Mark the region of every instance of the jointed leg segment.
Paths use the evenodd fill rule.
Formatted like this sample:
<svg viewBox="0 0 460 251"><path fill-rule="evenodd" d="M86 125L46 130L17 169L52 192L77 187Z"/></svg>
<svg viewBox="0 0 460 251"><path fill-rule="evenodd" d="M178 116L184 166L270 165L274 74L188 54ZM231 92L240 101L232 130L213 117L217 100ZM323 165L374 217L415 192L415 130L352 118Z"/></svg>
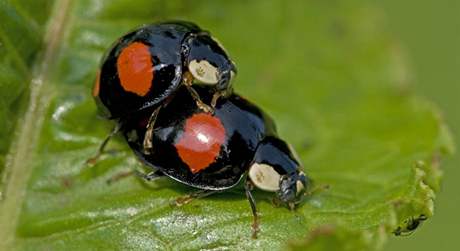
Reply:
<svg viewBox="0 0 460 251"><path fill-rule="evenodd" d="M144 154L148 154L152 153L153 148L152 137L153 137L154 125L158 116L161 106L160 106L153 111L149 119L148 123L146 127L146 131L144 137L143 144L143 148Z"/></svg>
<svg viewBox="0 0 460 251"><path fill-rule="evenodd" d="M132 175L135 175L147 181L152 181L158 178L164 177L164 174L161 172L157 170L151 172L147 174L137 170L131 170L129 171L121 172L116 174L107 180L107 184L111 184L120 180L124 178L128 177Z"/></svg>
<svg viewBox="0 0 460 251"><path fill-rule="evenodd" d="M201 99L199 95L193 87L187 84L185 85L195 101L196 101L197 106L202 110L208 113L213 113L214 111L214 109L210 106L204 103Z"/></svg>
<svg viewBox="0 0 460 251"><path fill-rule="evenodd" d="M246 195L250 204L253 216L252 233L252 238L255 239L257 238L257 235L259 231L259 217L257 212L256 203L254 198L251 192L253 188L253 184L252 183L248 178L245 183L245 189Z"/></svg>
<svg viewBox="0 0 460 251"><path fill-rule="evenodd" d="M180 197L175 200L175 206L182 206L189 203L195 199L202 198L206 197L215 193L219 192L220 191L210 190L199 190L195 192L187 195L185 196Z"/></svg>
<svg viewBox="0 0 460 251"><path fill-rule="evenodd" d="M108 136L104 139L99 147L97 152L96 155L90 158L86 161L87 164L91 164L92 165L96 163L99 158L104 152L106 146L110 139L120 131L122 126L121 123L117 123L117 124L112 130Z"/></svg>
<svg viewBox="0 0 460 251"><path fill-rule="evenodd" d="M193 77L191 73L190 72L186 72L183 77L183 83L186 87L187 89L190 93L192 97L196 102L197 106L204 111L208 113L213 113L214 111L213 107L210 106L204 103L201 99L199 95L196 91L192 86L193 82Z"/></svg>

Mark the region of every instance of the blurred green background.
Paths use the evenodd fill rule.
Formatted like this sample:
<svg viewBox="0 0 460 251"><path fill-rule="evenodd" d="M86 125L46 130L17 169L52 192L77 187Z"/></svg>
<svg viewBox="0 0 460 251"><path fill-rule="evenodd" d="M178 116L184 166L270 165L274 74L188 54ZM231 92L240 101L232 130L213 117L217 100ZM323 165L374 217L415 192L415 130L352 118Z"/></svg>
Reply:
<svg viewBox="0 0 460 251"><path fill-rule="evenodd" d="M406 55L413 74L412 76L415 90L420 94L428 97L439 105L444 113L444 118L448 123L453 133L457 147L460 140L460 80L459 76L460 66L460 0L416 1L386 0L379 2L386 12L388 28L399 41ZM458 228L460 224L460 197L458 193L460 189L460 171L458 167L460 160L460 154L446 158L442 166L444 171L443 187L437 198L434 217L427 222L409 237L392 237L385 250L460 250L460 240L458 236Z"/></svg>

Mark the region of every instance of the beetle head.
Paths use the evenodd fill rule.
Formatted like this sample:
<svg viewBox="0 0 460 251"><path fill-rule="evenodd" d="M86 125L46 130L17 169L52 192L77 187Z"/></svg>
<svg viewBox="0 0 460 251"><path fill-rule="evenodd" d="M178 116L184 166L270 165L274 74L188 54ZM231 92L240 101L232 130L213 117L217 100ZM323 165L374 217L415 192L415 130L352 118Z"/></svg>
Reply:
<svg viewBox="0 0 460 251"><path fill-rule="evenodd" d="M186 48L186 52L185 65L193 77L196 82L203 84L215 86L217 91L224 92L227 90L231 90L231 83L236 74L236 67L232 60L229 57L222 45L214 38L205 32L198 33L200 34L190 36L185 44Z"/></svg>
<svg viewBox="0 0 460 251"><path fill-rule="evenodd" d="M301 167L292 149L283 141L274 137L266 137L259 145L256 150L254 159L252 165L250 166L248 175L254 185L262 190L276 192L276 199L292 208L301 200L308 185L308 180Z"/></svg>

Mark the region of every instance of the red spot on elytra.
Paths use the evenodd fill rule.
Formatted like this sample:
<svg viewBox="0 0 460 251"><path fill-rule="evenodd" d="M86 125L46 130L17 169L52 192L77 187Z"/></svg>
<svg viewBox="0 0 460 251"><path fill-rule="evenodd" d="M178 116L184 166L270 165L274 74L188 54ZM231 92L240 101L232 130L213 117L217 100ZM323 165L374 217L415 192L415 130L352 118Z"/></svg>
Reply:
<svg viewBox="0 0 460 251"><path fill-rule="evenodd" d="M175 146L182 161L187 164L192 173L196 173L206 168L215 161L219 154L221 147L225 140L225 129L220 120L212 115L204 113L200 113L194 115L186 120L183 134Z"/></svg>
<svg viewBox="0 0 460 251"><path fill-rule="evenodd" d="M140 96L145 96L149 91L152 85L152 81L154 76L154 70L150 52L148 46L140 42L133 42L122 50L117 60L117 69L121 85L124 90L135 93Z"/></svg>

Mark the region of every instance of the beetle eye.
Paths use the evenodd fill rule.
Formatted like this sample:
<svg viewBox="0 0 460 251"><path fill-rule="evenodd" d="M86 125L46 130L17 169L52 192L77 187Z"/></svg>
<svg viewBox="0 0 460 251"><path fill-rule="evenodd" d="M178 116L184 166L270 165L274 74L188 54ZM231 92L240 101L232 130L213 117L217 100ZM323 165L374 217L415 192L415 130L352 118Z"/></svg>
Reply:
<svg viewBox="0 0 460 251"><path fill-rule="evenodd" d="M213 85L218 83L218 72L217 68L210 64L208 61L204 60L196 61L198 60L192 60L189 64L188 66L189 70L195 79L201 83Z"/></svg>

